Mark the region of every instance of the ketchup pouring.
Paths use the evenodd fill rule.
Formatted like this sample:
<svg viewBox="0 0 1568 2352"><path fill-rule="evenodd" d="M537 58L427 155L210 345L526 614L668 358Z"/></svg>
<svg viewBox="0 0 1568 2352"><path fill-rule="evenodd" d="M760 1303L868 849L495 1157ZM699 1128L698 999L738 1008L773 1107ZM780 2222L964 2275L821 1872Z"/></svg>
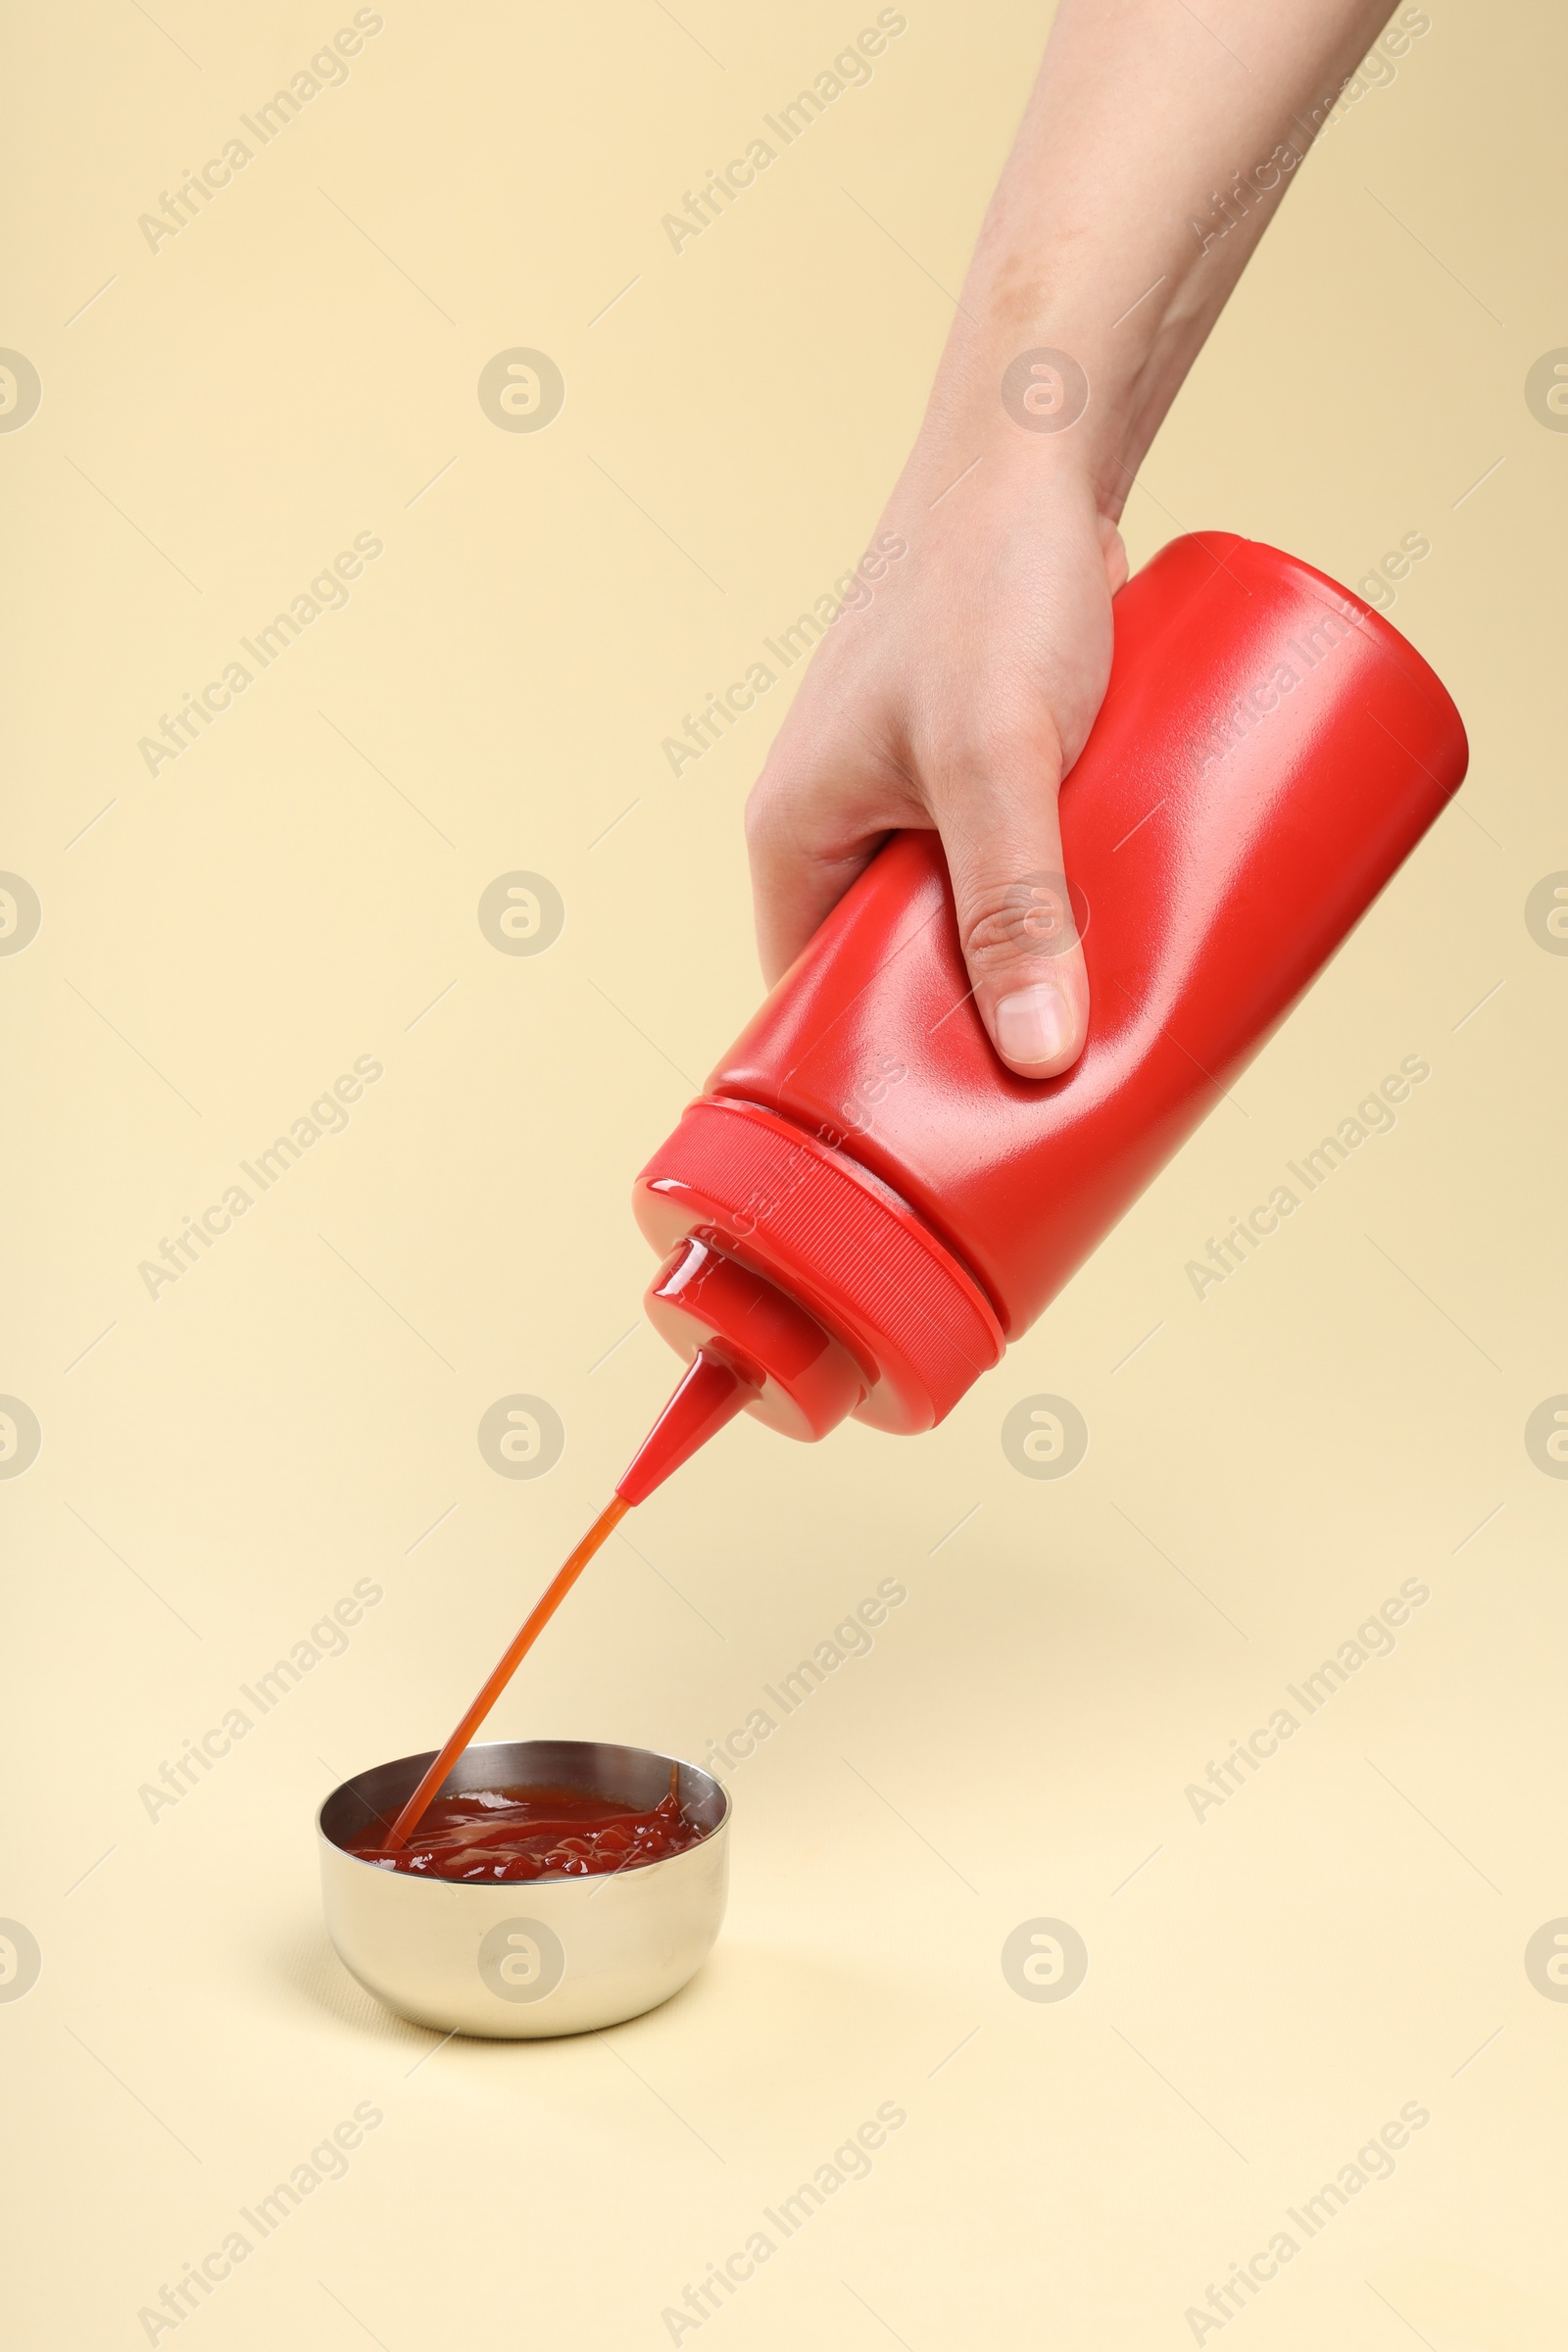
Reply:
<svg viewBox="0 0 1568 2352"><path fill-rule="evenodd" d="M1059 804L1074 906L1059 886L1057 915L1081 934L1091 992L1090 1034L1080 1062L1058 1079L1030 1083L999 1063L973 1004L941 847L932 833L895 833L836 906L636 1181L634 1213L662 1261L645 1299L651 1322L692 1363L603 1514L564 1564L399 1817L383 1854L399 1852L525 1652L616 1522L741 1409L795 1439L818 1440L848 1416L901 1435L932 1428L1026 1330L1249 1062L1458 790L1468 758L1459 712L1426 661L1369 605L1288 554L1230 534L1202 533L1172 542L1114 600L1115 648L1106 699ZM1054 886L1026 876L1019 886L1032 913Z"/></svg>
<svg viewBox="0 0 1568 2352"><path fill-rule="evenodd" d="M760 1380L747 1360L710 1347L702 1347L616 1489L614 1495L560 1569L402 1809L376 1858L398 1857L426 1814L451 1770L496 1703L524 1657L588 1564L629 1509L642 1500L760 1393ZM620 1868L625 1857L597 1867ZM467 1875L435 1870L433 1876ZM542 1872L518 1871L518 1876L540 1876Z"/></svg>

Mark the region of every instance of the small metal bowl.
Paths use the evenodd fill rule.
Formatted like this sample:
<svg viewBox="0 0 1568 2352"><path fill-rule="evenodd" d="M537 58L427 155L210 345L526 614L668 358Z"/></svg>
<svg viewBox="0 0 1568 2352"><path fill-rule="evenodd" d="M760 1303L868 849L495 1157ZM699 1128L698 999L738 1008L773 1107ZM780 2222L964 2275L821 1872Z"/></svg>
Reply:
<svg viewBox="0 0 1568 2352"><path fill-rule="evenodd" d="M595 2030L634 2017L664 2001L689 1981L712 1947L726 1907L729 1798L717 1780L682 1761L677 1788L683 1809L706 1833L700 1842L674 1857L611 1873L494 1886L444 1882L388 1870L344 1851L346 1843L376 1824L389 1825L433 1759L434 1750L382 1764L346 1781L323 1801L317 1824L326 1927L339 1957L365 1987L399 2015L436 2031L498 2038L545 2037ZM539 1740L472 1745L452 1769L442 1793L517 1785L567 1787L648 1810L668 1791L673 1759L643 1749L585 1741Z"/></svg>

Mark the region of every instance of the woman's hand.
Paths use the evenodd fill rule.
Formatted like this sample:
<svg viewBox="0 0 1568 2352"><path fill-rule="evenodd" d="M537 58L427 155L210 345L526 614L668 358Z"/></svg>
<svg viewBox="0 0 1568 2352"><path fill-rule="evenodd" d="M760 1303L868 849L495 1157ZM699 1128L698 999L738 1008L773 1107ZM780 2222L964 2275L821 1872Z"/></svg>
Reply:
<svg viewBox="0 0 1568 2352"><path fill-rule="evenodd" d="M1088 1014L1087 978L1067 895L1057 815L1057 787L1081 750L1105 690L1111 652L1110 597L1127 573L1121 537L1068 453L995 444L979 460L942 436L916 447L872 544L905 547L858 605L846 604L816 656L749 802L748 827L762 962L769 983L779 977L891 829L933 826L942 837L974 1001L1001 1058L1022 1076L1043 1080L1068 1068L1083 1048Z"/></svg>

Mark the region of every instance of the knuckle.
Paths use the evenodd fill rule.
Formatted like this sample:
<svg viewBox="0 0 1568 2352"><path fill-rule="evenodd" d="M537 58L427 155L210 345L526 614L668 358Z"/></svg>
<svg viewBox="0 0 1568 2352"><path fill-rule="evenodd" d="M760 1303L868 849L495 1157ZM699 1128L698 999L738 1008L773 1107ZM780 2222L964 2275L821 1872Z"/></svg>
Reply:
<svg viewBox="0 0 1568 2352"><path fill-rule="evenodd" d="M966 894L959 917L961 943L967 962L974 968L1059 957L1076 951L1081 935L1064 875L1057 870L1039 869L1009 881L984 885Z"/></svg>
<svg viewBox="0 0 1568 2352"><path fill-rule="evenodd" d="M770 759L752 787L745 804L744 830L748 847L755 852L776 848L791 826L791 802L803 779L793 775L785 762Z"/></svg>
<svg viewBox="0 0 1568 2352"><path fill-rule="evenodd" d="M770 813L764 797L762 784L759 782L753 786L745 804L743 818L744 835L749 850L755 853L762 847L771 823Z"/></svg>
<svg viewBox="0 0 1568 2352"><path fill-rule="evenodd" d="M1026 705L981 692L971 698L964 722L946 744L942 765L952 782L959 788L984 786L1054 797L1061 766L1061 740L1048 708L1031 702Z"/></svg>

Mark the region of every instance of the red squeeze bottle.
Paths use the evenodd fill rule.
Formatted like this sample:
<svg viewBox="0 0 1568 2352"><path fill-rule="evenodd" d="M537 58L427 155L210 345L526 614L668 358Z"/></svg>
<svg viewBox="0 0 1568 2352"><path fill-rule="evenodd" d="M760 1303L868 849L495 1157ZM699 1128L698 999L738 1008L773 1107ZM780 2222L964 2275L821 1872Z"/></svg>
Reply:
<svg viewBox="0 0 1568 2352"><path fill-rule="evenodd" d="M663 1261L646 1297L652 1322L693 1365L615 1492L635 1505L740 1408L795 1439L818 1440L846 1416L900 1434L930 1429L1031 1324L1265 1041L1461 784L1468 752L1458 711L1430 666L1373 609L1298 559L1229 534L1203 532L1167 545L1116 597L1110 688L1060 802L1065 862L1092 993L1088 1044L1073 1069L1045 1083L1019 1079L999 1062L972 1003L940 842L933 832L896 833L840 902L636 1180L634 1213Z"/></svg>
<svg viewBox="0 0 1568 2352"><path fill-rule="evenodd" d="M1103 708L1060 798L1063 847L1092 995L1088 1045L1072 1070L1045 1083L1018 1079L998 1060L972 1003L945 862L934 833L894 834L822 925L636 1181L634 1211L663 1261L646 1297L651 1319L691 1364L604 1512L568 1558L399 1815L383 1852L399 1851L529 1646L618 1521L742 1408L795 1439L818 1440L847 1416L901 1434L931 1428L1029 1326L1259 1048L1461 784L1468 751L1455 707L1429 666L1374 610L1299 561L1227 534L1198 534L1168 545L1114 600L1114 659Z"/></svg>

